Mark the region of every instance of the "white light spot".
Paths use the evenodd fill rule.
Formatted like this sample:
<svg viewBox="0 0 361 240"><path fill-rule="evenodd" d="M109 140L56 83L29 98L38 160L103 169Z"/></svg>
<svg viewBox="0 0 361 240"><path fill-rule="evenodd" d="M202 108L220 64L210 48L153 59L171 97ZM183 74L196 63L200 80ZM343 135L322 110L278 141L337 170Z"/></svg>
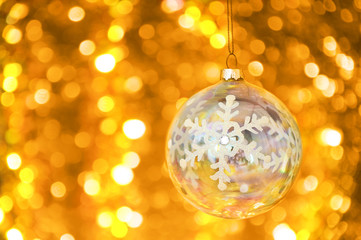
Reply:
<svg viewBox="0 0 361 240"><path fill-rule="evenodd" d="M242 192L243 193L248 192L249 189L248 184L242 184L240 187L240 192Z"/></svg>
<svg viewBox="0 0 361 240"><path fill-rule="evenodd" d="M222 136L220 140L220 143L223 145L227 145L228 144L230 140L228 136Z"/></svg>

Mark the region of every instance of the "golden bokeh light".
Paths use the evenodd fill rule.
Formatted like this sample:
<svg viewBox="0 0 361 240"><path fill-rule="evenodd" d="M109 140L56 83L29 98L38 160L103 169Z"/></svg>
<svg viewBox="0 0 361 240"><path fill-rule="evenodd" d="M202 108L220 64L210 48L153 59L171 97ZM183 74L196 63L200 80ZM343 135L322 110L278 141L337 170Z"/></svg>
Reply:
<svg viewBox="0 0 361 240"><path fill-rule="evenodd" d="M119 42L124 36L124 31L122 27L118 25L112 25L108 30L108 39L112 42Z"/></svg>
<svg viewBox="0 0 361 240"><path fill-rule="evenodd" d="M21 157L16 153L10 153L6 158L8 167L10 168L8 169L15 170L19 169L22 163Z"/></svg>
<svg viewBox="0 0 361 240"><path fill-rule="evenodd" d="M96 47L95 43L93 41L89 40L85 40L81 42L79 46L79 50L81 54L87 56L91 55L95 51Z"/></svg>
<svg viewBox="0 0 361 240"><path fill-rule="evenodd" d="M195 22L193 18L191 16L184 14L179 17L178 22L180 26L187 29L192 28Z"/></svg>
<svg viewBox="0 0 361 240"><path fill-rule="evenodd" d="M85 13L84 9L78 6L73 6L75 7L70 8L68 12L68 17L71 21L75 22L79 22L79 21L83 20L84 16L85 18Z"/></svg>
<svg viewBox="0 0 361 240"><path fill-rule="evenodd" d="M104 212L100 213L97 217L97 222L100 227L104 228L108 228L112 225L113 219L113 217L111 213L109 212Z"/></svg>
<svg viewBox="0 0 361 240"><path fill-rule="evenodd" d="M304 68L304 71L306 75L307 76L311 78L312 78L316 77L319 73L320 70L319 69L318 65L314 63L307 63Z"/></svg>
<svg viewBox="0 0 361 240"><path fill-rule="evenodd" d="M209 36L213 34L217 31L217 27L215 23L211 20L207 19L205 20L201 22L200 22L199 26L201 31L204 35Z"/></svg>
<svg viewBox="0 0 361 240"><path fill-rule="evenodd" d="M34 96L34 100L39 104L44 104L48 102L50 98L50 94L48 90L44 89L39 89L35 92Z"/></svg>
<svg viewBox="0 0 361 240"><path fill-rule="evenodd" d="M114 108L115 104L113 98L109 96L104 96L100 98L99 99L97 103L98 109L103 112L109 112Z"/></svg>
<svg viewBox="0 0 361 240"><path fill-rule="evenodd" d="M3 71L3 75L6 77L15 77L15 78L19 76L22 72L22 68L21 64L17 63L9 63L5 65Z"/></svg>
<svg viewBox="0 0 361 240"><path fill-rule="evenodd" d="M263 69L264 71L262 63L258 61L253 61L248 64L248 70L250 74L256 77L261 76L263 73Z"/></svg>
<svg viewBox="0 0 361 240"><path fill-rule="evenodd" d="M135 152L128 152L124 154L122 158L122 164L127 167L131 168L135 168L139 165L140 161L140 159L139 155Z"/></svg>
<svg viewBox="0 0 361 240"><path fill-rule="evenodd" d="M132 217L133 212L129 207L123 206L118 209L117 208L116 215L117 217L120 221L125 222L129 222Z"/></svg>
<svg viewBox="0 0 361 240"><path fill-rule="evenodd" d="M64 234L60 237L60 240L75 240L74 236L68 233Z"/></svg>
<svg viewBox="0 0 361 240"><path fill-rule="evenodd" d="M139 77L135 76L134 76L127 79L124 84L124 88L127 92L134 93L138 91L142 88L143 84L141 79Z"/></svg>
<svg viewBox="0 0 361 240"><path fill-rule="evenodd" d="M112 177L117 184L122 185L127 185L133 180L134 176L133 171L129 168L125 166L121 165L118 165L113 168L111 173L112 175Z"/></svg>
<svg viewBox="0 0 361 240"><path fill-rule="evenodd" d="M3 81L3 87L4 91L8 92L12 92L16 90L18 86L18 80L14 77L6 77Z"/></svg>
<svg viewBox="0 0 361 240"><path fill-rule="evenodd" d="M283 26L283 22L281 18L277 16L271 16L273 17L269 17L267 22L270 29L274 30L275 31L279 31L281 30Z"/></svg>
<svg viewBox="0 0 361 240"><path fill-rule="evenodd" d="M284 223L282 223L278 225L273 229L273 234L274 240L296 240L296 235L294 231L286 224Z"/></svg>
<svg viewBox="0 0 361 240"><path fill-rule="evenodd" d="M109 54L105 54L98 56L95 60L95 66L97 70L103 73L107 73L112 71L114 68L116 64L116 61L113 55Z"/></svg>
<svg viewBox="0 0 361 240"><path fill-rule="evenodd" d="M117 122L112 118L106 118L101 122L100 127L101 132L105 134L106 135L110 135L114 134L117 129Z"/></svg>
<svg viewBox="0 0 361 240"><path fill-rule="evenodd" d="M50 190L51 193L54 197L59 198L63 198L66 193L66 187L63 182L57 181L59 182L55 182L51 185Z"/></svg>
<svg viewBox="0 0 361 240"><path fill-rule="evenodd" d="M210 43L212 47L216 49L220 49L224 47L225 47L226 43L226 37L225 39L224 35L220 34L213 34L210 38Z"/></svg>
<svg viewBox="0 0 361 240"><path fill-rule="evenodd" d="M19 229L14 228L10 228L12 229L9 229L6 233L7 240L22 240L24 239L22 234Z"/></svg>
<svg viewBox="0 0 361 240"><path fill-rule="evenodd" d="M89 179L85 181L84 186L84 190L86 194L93 196L99 194L100 190L100 184L97 180L93 179Z"/></svg>
<svg viewBox="0 0 361 240"><path fill-rule="evenodd" d="M0 224L4 221L5 215L4 211L0 208Z"/></svg>
<svg viewBox="0 0 361 240"><path fill-rule="evenodd" d="M8 25L3 29L2 36L8 44L16 44L20 42L22 38L23 35L21 30L11 25Z"/></svg>
<svg viewBox="0 0 361 240"><path fill-rule="evenodd" d="M321 139L323 143L328 145L334 147L338 146L341 142L342 140L342 136L340 132L334 129L329 128L325 128L321 133Z"/></svg>
<svg viewBox="0 0 361 240"><path fill-rule="evenodd" d="M123 131L127 138L132 139L136 139L141 138L144 134L146 130L146 126L145 125L141 120L135 119L130 119L124 122L122 127Z"/></svg>

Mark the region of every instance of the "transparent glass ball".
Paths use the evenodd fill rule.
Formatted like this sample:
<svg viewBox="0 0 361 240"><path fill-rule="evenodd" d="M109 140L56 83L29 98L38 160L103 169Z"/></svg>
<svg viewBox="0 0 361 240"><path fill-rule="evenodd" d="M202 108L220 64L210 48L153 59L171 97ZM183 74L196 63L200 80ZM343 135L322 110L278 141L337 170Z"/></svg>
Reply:
<svg viewBox="0 0 361 240"><path fill-rule="evenodd" d="M290 188L299 170L302 148L298 127L293 117L283 103L272 94L241 79L240 81L224 81L200 91L189 99L182 107L173 121L169 130L166 149L167 163L171 178L177 189L190 203L203 212L223 218L248 218L266 212L282 199Z"/></svg>

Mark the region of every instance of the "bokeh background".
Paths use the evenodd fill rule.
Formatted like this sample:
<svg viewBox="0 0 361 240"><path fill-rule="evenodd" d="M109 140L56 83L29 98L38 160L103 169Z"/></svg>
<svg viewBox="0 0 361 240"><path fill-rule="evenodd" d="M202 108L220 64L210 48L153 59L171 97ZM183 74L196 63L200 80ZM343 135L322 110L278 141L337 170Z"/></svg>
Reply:
<svg viewBox="0 0 361 240"><path fill-rule="evenodd" d="M202 240L225 239L274 239L278 240L337 239L361 239L360 183L361 177L359 163L361 144L360 125L361 63L361 0L319 0L233 0L235 53L248 81L265 88L279 97L296 117L301 131L304 150L301 171L291 191L282 202L266 214L246 220L226 220L209 216L193 208L177 193L168 176L164 153L167 129L175 113L185 100L201 89L219 81L219 71L224 67L227 54L227 28L226 1L188 0L105 0L53 1L37 0L27 1L1 0L0 23L1 34L0 57L0 101L1 105L0 126L0 239L18 240L35 239L85 240L90 239L189 239Z"/></svg>

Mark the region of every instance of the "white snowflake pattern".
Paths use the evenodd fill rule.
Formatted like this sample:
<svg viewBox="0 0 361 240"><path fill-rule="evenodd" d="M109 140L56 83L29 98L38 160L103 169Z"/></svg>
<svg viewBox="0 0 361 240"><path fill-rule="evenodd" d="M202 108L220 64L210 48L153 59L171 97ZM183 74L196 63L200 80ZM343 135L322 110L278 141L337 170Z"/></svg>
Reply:
<svg viewBox="0 0 361 240"><path fill-rule="evenodd" d="M290 127L287 133L283 130L281 123L275 122L272 118L265 116L259 117L255 114L246 117L243 126L240 126L238 122L231 120L240 113L236 109L239 105L234 95L227 95L225 104L222 102L217 103L220 109L216 113L221 121L209 122L203 119L200 124L197 116L193 121L188 116L183 125L173 134L174 138L169 145L170 151L174 156L176 149L183 158L179 160L180 167L186 172L186 178L190 177L192 184L196 184L197 176L191 169L195 167L195 161L202 161L205 153L212 157L213 155L214 163L211 164L211 168L217 170L210 178L215 181L218 181L218 188L222 191L226 190L227 185L231 180L226 172L230 172L230 167L227 162L239 152L243 152L246 160L250 163L258 165L268 169L272 168L273 172L280 168L286 167L287 163L287 159L291 159L291 165L295 164L293 159L298 155L297 142L297 137ZM262 147L257 145L255 141L247 142L245 135L246 131L253 134L258 134L264 131L268 130L267 134L274 137L276 141L286 140L287 148L287 152L280 150L278 154L272 152L271 157L262 153ZM196 136L192 140L191 146L192 152L183 145L180 152L179 144L183 144L183 140L189 135Z"/></svg>

